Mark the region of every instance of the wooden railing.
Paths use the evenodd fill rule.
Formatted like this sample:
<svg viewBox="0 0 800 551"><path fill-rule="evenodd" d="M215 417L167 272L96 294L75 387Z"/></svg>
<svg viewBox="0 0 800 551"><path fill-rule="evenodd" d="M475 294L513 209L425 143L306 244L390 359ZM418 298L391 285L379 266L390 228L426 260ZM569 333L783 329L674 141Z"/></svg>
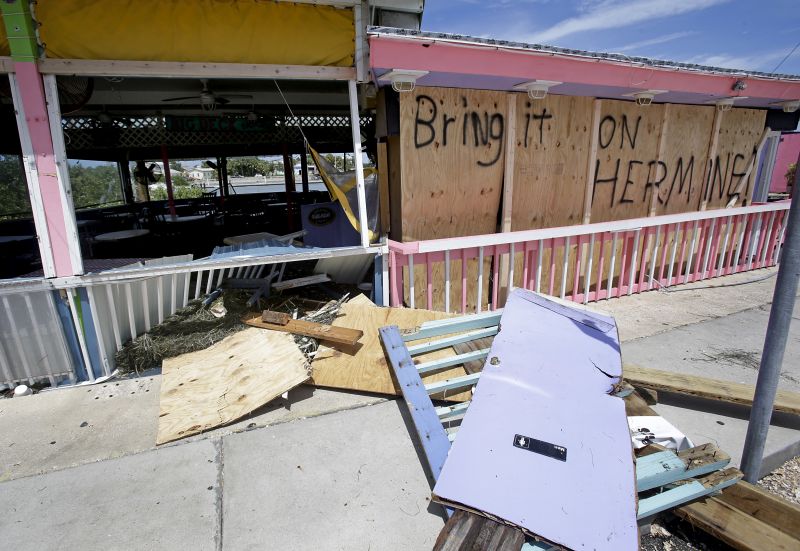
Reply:
<svg viewBox="0 0 800 551"><path fill-rule="evenodd" d="M519 287L584 303L776 265L783 237L789 201L749 206L583 225L402 243L389 241L389 284L391 305L464 312L502 307L505 293L511 288Z"/></svg>

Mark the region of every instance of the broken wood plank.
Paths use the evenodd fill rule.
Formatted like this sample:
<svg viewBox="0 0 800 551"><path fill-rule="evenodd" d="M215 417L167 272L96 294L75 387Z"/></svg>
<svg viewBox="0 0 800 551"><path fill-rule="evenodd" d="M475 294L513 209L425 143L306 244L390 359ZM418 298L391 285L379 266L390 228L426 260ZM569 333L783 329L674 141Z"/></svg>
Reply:
<svg viewBox="0 0 800 551"><path fill-rule="evenodd" d="M433 551L465 551L470 550L493 551L519 551L525 540L525 535L519 530L500 522L462 510L457 510L441 530L433 547Z"/></svg>
<svg viewBox="0 0 800 551"><path fill-rule="evenodd" d="M323 341L352 346L356 345L363 335L363 331L344 327L339 327L332 325L327 325L304 320L289 319L285 324L269 323L261 320L261 316L256 315L242 320L245 324L262 329L266 329L291 333L312 337Z"/></svg>
<svg viewBox="0 0 800 551"><path fill-rule="evenodd" d="M240 418L309 379L307 360L299 350L290 335L283 333L265 333L256 329L246 329L230 336L206 349L163 360L157 440L158 445L227 424Z"/></svg>
<svg viewBox="0 0 800 551"><path fill-rule="evenodd" d="M743 474L737 468L728 468L697 479L692 479L660 493L639 500L637 518L642 519L666 510L674 508L682 504L723 489L735 484L742 478Z"/></svg>
<svg viewBox="0 0 800 551"><path fill-rule="evenodd" d="M463 354L480 350L490 348L493 341L493 337L486 337L453 345L453 349L459 354ZM479 359L477 360L469 361L464 363L464 368L469 374L481 372L486 359Z"/></svg>
<svg viewBox="0 0 800 551"><path fill-rule="evenodd" d="M298 287L316 284L328 282L330 281L330 277L326 274L314 274L314 275L288 280L276 282L272 284L272 288L277 291L281 291Z"/></svg>
<svg viewBox="0 0 800 551"><path fill-rule="evenodd" d="M678 452L667 450L659 453L646 455L638 458L636 464L637 491L641 492L689 478L704 475L723 468L730 462L730 456L717 448L715 444L710 443Z"/></svg>
<svg viewBox="0 0 800 551"><path fill-rule="evenodd" d="M401 394L385 355L379 333L380 328L389 325L396 325L402 329L413 329L429 321L453 318L451 314L418 309L378 307L362 294L342 305L340 316L333 323L334 327L344 325L364 330L364 335L357 350L342 346L321 346L313 361L313 383L317 386L394 395ZM422 379L426 384L466 374L461 365L449 369L423 375ZM416 361L424 362L454 355L452 348L448 347L413 356ZM455 394L450 392L433 396L450 401L463 401L471 398L471 392L460 392ZM451 329L426 338L457 333L460 329ZM420 339L413 344L424 344L424 340Z"/></svg>
<svg viewBox="0 0 800 551"><path fill-rule="evenodd" d="M261 318L263 322L268 323L284 326L288 324L293 318L288 314L284 312L279 312L264 310Z"/></svg>
<svg viewBox="0 0 800 551"><path fill-rule="evenodd" d="M708 399L743 405L751 406L754 393L754 387L749 385L685 374L645 368L625 363L624 370L625 379L635 385L658 390L685 394ZM776 396L774 410L799 415L800 415L800 394L794 392L779 390Z"/></svg>
<svg viewBox="0 0 800 551"><path fill-rule="evenodd" d="M708 533L734 548L743 551L759 551L767 549L774 551L792 551L800 549L800 508L765 492L745 482L740 482L723 491L720 495L704 499L675 509L674 513L684 520Z"/></svg>

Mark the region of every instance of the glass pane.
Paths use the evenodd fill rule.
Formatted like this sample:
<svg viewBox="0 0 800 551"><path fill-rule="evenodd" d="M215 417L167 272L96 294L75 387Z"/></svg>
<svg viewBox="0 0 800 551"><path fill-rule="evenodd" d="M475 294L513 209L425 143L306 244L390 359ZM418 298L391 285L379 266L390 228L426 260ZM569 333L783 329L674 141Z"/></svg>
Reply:
<svg viewBox="0 0 800 551"><path fill-rule="evenodd" d="M69 174L73 197L73 202L76 209L124 203L119 173L116 163L100 161L75 161L69 160Z"/></svg>

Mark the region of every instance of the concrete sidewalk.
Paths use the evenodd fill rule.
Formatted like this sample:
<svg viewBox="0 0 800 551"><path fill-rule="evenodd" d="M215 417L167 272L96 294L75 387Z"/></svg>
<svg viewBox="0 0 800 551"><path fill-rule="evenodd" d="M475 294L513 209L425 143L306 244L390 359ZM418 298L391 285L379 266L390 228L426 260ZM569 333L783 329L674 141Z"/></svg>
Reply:
<svg viewBox="0 0 800 551"><path fill-rule="evenodd" d="M430 486L401 402L374 396L301 387L236 424L155 449L160 376L156 375L41 393L31 397L0 401L0 430L5 440L0 446L0 534L17 549L308 549L429 549L443 524L439 508L430 504ZM756 380L752 364L760 353L774 282L774 270L759 271L609 301L592 306L616 316L623 341L623 359L643 365L747 382ZM741 453L747 408L713 409L709 403L680 403L662 393L657 410L697 442L714 441L736 458ZM784 416L771 429L767 453L788 453L800 440L795 420ZM800 328L793 326L782 387L797 391Z"/></svg>

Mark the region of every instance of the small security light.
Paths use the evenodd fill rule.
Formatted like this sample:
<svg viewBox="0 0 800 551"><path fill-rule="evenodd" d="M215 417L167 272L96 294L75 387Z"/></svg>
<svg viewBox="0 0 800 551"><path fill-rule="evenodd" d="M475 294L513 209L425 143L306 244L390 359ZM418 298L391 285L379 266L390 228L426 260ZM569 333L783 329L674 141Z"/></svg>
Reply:
<svg viewBox="0 0 800 551"><path fill-rule="evenodd" d="M783 112L787 113L791 113L797 111L800 107L800 100L792 100L781 103Z"/></svg>
<svg viewBox="0 0 800 551"><path fill-rule="evenodd" d="M736 101L745 99L749 98L746 96L736 96L732 97L713 99L708 101L705 103L715 104L719 112L723 112L730 111L734 105Z"/></svg>
<svg viewBox="0 0 800 551"><path fill-rule="evenodd" d="M390 81L393 89L394 90L399 93L411 92L415 87L416 80L428 74L428 71L394 69L378 77L378 81Z"/></svg>
<svg viewBox="0 0 800 551"><path fill-rule="evenodd" d="M634 98L637 105L642 106L647 106L651 104L653 100L656 95L661 94L668 92L667 90L643 90L640 91L624 94L625 96Z"/></svg>
<svg viewBox="0 0 800 551"><path fill-rule="evenodd" d="M514 86L514 90L523 90L527 92L529 97L533 100L537 100L544 99L547 95L551 87L558 85L563 83L557 81L539 80L532 80L534 81L525 82Z"/></svg>
<svg viewBox="0 0 800 551"><path fill-rule="evenodd" d="M744 90L747 88L747 84L744 80L740 79L733 84L732 89L734 91L739 91Z"/></svg>

